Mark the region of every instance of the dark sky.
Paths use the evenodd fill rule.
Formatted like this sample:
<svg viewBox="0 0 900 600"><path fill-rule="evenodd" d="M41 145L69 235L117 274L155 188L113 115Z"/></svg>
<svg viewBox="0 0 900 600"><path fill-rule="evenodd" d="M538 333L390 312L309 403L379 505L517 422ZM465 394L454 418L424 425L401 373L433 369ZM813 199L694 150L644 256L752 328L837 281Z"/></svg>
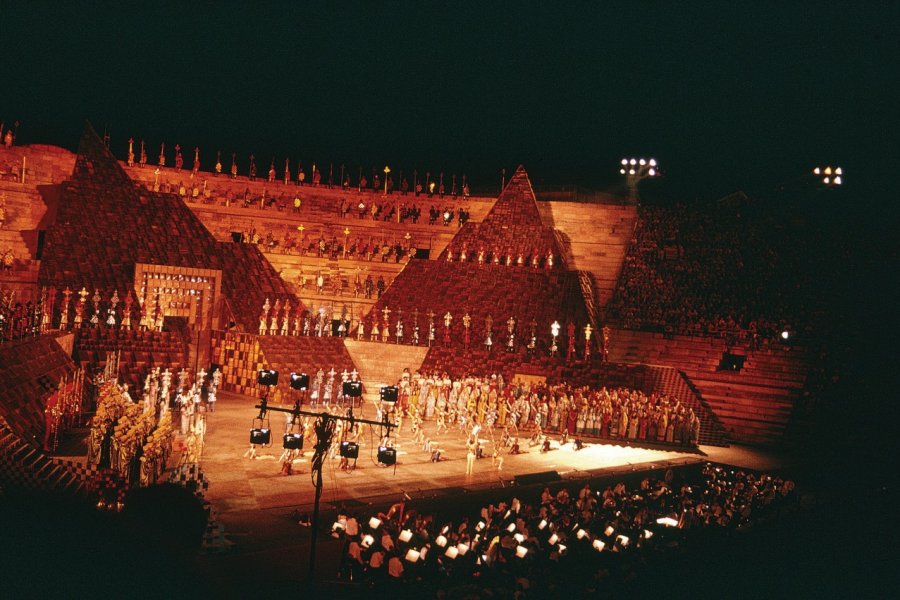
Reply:
<svg viewBox="0 0 900 600"><path fill-rule="evenodd" d="M617 160L625 155L656 156L667 175L647 191L676 198L714 198L740 188L761 194L805 173L815 164L843 164L850 189L870 185L895 163L900 19L897 3L773 2L591 2L557 6L554 2L484 3L372 2L300 3L83 3L6 2L0 10L1 118L22 121L20 141L52 142L74 148L85 117L111 134L113 152L124 157L127 137L146 138L153 163L161 141L201 148L205 169L212 165L215 150L236 151L244 169L251 151L263 170L274 155L280 171L285 155L296 161L358 165L468 173L474 185L494 183L501 168L524 163L535 182L580 184L606 190L618 183Z"/></svg>

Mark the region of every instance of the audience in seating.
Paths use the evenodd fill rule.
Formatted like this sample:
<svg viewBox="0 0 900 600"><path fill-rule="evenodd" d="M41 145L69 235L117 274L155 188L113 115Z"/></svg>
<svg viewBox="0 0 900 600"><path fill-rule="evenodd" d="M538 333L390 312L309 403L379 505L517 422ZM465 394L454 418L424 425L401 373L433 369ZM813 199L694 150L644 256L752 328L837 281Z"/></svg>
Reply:
<svg viewBox="0 0 900 600"><path fill-rule="evenodd" d="M753 206L716 205L710 206L641 207L640 216L614 296L608 308L610 315L627 328L651 329L673 334L720 336L759 347L787 330L795 331L807 325L808 301L803 296L802 284L805 274L794 268L794 259L802 242L794 236L786 236L776 221L778 217Z"/></svg>

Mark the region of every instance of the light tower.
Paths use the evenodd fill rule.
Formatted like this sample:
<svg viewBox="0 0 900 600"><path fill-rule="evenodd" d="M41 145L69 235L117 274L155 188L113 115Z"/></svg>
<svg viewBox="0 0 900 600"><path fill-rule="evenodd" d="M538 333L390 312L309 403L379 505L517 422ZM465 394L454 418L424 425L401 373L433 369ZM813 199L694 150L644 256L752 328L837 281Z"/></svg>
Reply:
<svg viewBox="0 0 900 600"><path fill-rule="evenodd" d="M817 167L813 169L813 174L821 178L822 183L827 186L841 186L843 183L843 169L839 166L835 167L828 166L824 167Z"/></svg>
<svg viewBox="0 0 900 600"><path fill-rule="evenodd" d="M638 193L637 188L638 184L642 179L656 177L660 174L658 163L655 158L636 158L633 157L620 159L620 174L625 176L629 192L629 198L635 202L638 200Z"/></svg>

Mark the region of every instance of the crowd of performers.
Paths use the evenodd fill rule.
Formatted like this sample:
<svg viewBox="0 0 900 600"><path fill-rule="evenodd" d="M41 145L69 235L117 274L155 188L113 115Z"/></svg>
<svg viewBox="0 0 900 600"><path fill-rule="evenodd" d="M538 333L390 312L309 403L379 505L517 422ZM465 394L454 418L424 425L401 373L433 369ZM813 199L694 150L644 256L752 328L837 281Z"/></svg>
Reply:
<svg viewBox="0 0 900 600"><path fill-rule="evenodd" d="M185 438L185 450L182 459L189 462L199 462L206 428L206 413L214 411L217 389L221 381L221 371L215 369L209 377L204 369L199 370L193 383L189 383L189 374L183 367L175 376L169 368L154 367L146 378L140 398L133 398L127 384L117 385L113 377L105 378L100 382L97 410L92 420L88 449L88 463L102 469L110 469L117 473L126 484L146 486L156 482L167 466L177 431ZM204 389L206 393L205 404L201 404Z"/></svg>
<svg viewBox="0 0 900 600"><path fill-rule="evenodd" d="M684 405L676 398L624 388L592 389L586 386L578 387L565 383L553 385L515 381L507 385L501 375L480 378L471 376L452 381L448 376L411 374L406 370L398 385L398 401L394 409L395 417L401 424L406 417L418 426L425 420L435 420L437 433L447 432L454 428L469 434L476 426L492 434L495 427L503 430L500 448L513 453L521 452L519 438L528 435L531 444L545 446L547 434L561 435L564 439L584 436L625 442L664 443L695 447L699 441L700 421L692 408Z"/></svg>
<svg viewBox="0 0 900 600"><path fill-rule="evenodd" d="M667 472L663 479L647 477L634 488L621 483L594 490L588 481L581 489L562 487L552 494L548 487L524 502L517 498L481 507L479 514L453 515L450 520L408 509L402 501L386 512L365 517L348 512L340 514L333 530L344 542L343 575L352 580L368 579L376 585L414 581L419 585L446 588L471 582L477 576L480 587L506 588L510 591L529 589L532 594L562 586L579 595L618 582L610 581L610 565L632 560L636 566L647 560L646 552L669 552L694 529L739 529L780 509L793 499L794 482L775 477L708 464L697 474ZM573 578L569 567L581 574Z"/></svg>

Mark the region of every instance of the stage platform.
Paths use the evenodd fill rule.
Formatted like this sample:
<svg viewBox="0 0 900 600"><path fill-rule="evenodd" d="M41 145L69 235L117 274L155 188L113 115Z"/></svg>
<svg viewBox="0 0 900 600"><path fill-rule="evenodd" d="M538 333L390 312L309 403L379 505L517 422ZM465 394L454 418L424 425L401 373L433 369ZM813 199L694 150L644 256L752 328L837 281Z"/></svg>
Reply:
<svg viewBox="0 0 900 600"><path fill-rule="evenodd" d="M623 446L588 442L577 452L571 442L560 448L557 436L552 436L552 450L544 453L528 445L529 432L520 433L521 455L503 454L502 468L492 463L493 435L499 442L500 430L479 434L486 456L476 461L473 475L465 475L465 437L455 428L437 435L435 421L425 422L425 436L442 450L442 461L430 462L431 455L415 442L407 420L395 438L397 464L394 468L378 465L376 455L380 432L363 425L359 457L353 470L340 470L338 457L325 461L323 501L333 504L364 505L407 494L419 497L442 495L445 489L468 491L508 486L519 476L555 471L563 480L713 460L754 468L770 469L778 467L777 458L745 449L704 447L693 452ZM281 475L281 436L285 429L285 414L269 411L273 443L271 447L258 449L256 459L243 458L249 446L249 428L258 411L254 407L258 399L222 392L213 413L207 413L207 435L201 465L210 482L207 497L217 512L225 518L231 512L291 508L305 510L313 504L314 490L310 476L311 440L306 440L303 456L294 461L292 476ZM357 418L375 419L375 407L370 403L355 411Z"/></svg>

